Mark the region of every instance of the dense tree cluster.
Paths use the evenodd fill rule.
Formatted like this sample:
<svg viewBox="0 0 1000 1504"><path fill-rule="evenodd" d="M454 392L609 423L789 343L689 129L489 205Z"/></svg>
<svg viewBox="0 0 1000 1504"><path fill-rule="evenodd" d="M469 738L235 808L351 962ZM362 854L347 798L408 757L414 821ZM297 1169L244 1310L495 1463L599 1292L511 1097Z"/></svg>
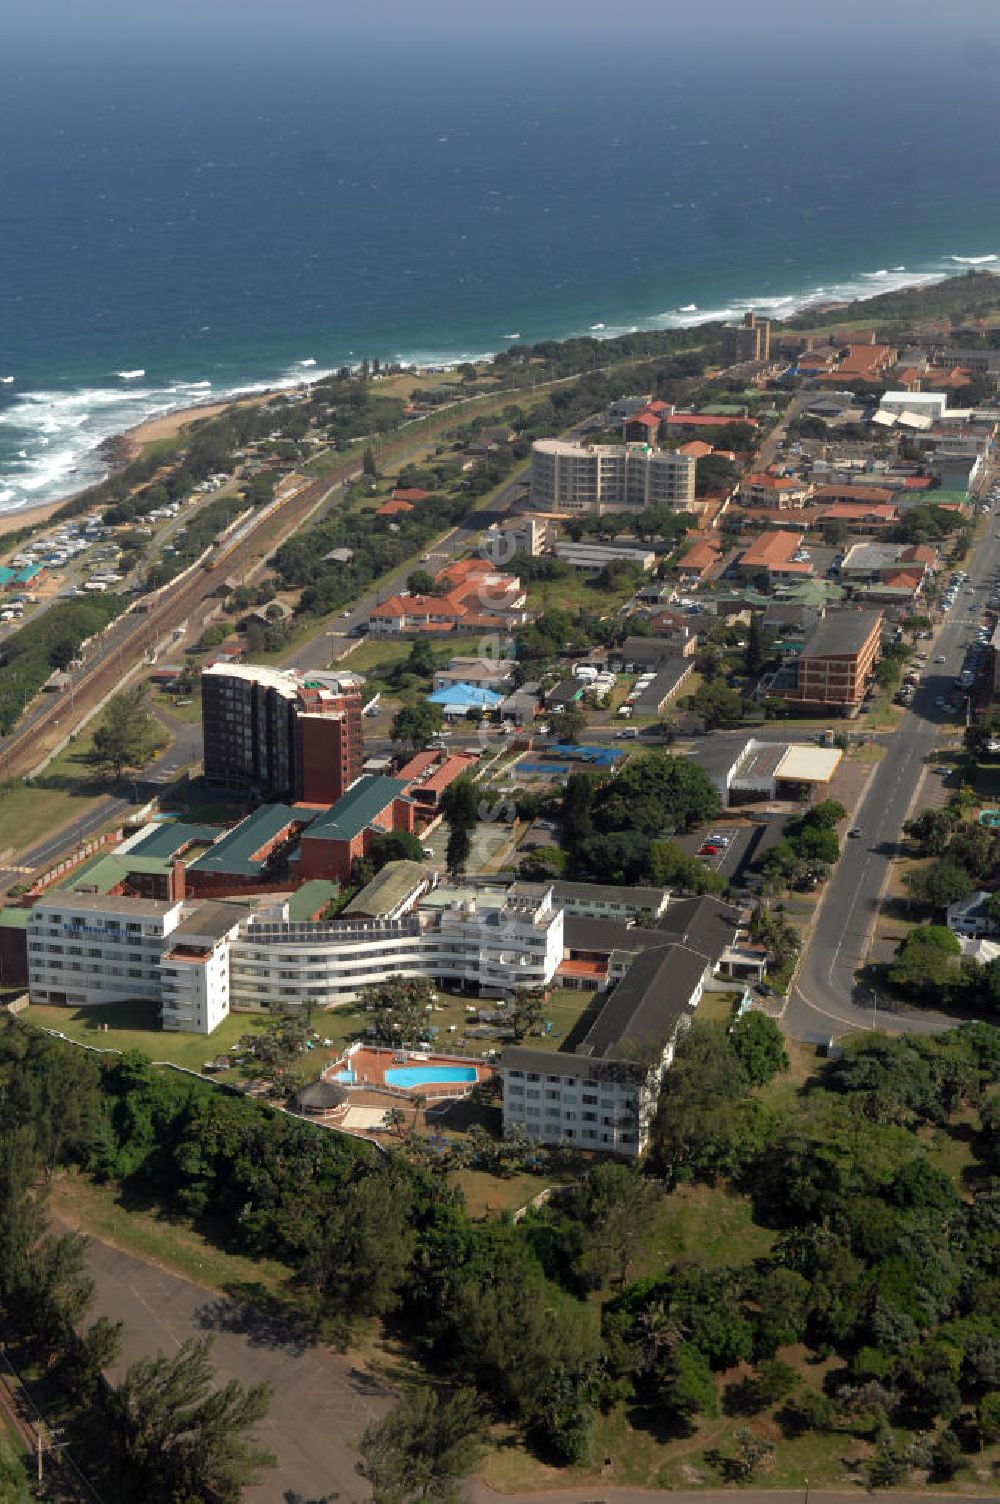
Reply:
<svg viewBox="0 0 1000 1504"><path fill-rule="evenodd" d="M675 883L699 891L711 890L714 874L705 872L703 864L685 856L669 838L719 815L722 805L716 788L700 767L690 760L659 751L633 758L617 777L604 780L585 772L572 775L566 785L559 814L563 848L575 873L594 876L598 881L633 883Z"/></svg>
<svg viewBox="0 0 1000 1504"><path fill-rule="evenodd" d="M503 1418L553 1462L585 1460L597 1410L628 1400L652 1411L667 1434L684 1432L723 1406L747 1417L772 1408L784 1433L834 1429L871 1440L871 1481L905 1474L925 1448L935 1476L956 1470L968 1450L1000 1434L1000 1320L995 1296L1000 1120L992 1089L1000 1079L1000 1032L972 1023L938 1037L860 1037L778 1112L761 1089L788 1065L779 1032L771 1020L751 1012L730 1027L695 1020L679 1043L654 1130L653 1177L635 1167L599 1164L520 1222L471 1222L434 1153L417 1154L409 1137L389 1156L198 1083L156 1071L139 1055L101 1062L13 1023L0 1037L0 1302L8 1329L30 1330L100 1420L135 1498L170 1497L147 1478L150 1435L183 1478L195 1458L211 1457L219 1492L263 1462L251 1444L222 1448L223 1428L239 1441L260 1411L263 1395L237 1387L205 1411L205 1352L191 1349L178 1372L154 1357L102 1400L94 1386L117 1341L107 1324L84 1325L88 1291L80 1241L45 1234L44 1177L69 1164L130 1185L172 1214L184 1214L242 1253L278 1259L289 1268L289 1313L346 1338L356 1318L390 1314L429 1370L456 1392L419 1393L364 1438L361 1466L380 1498L410 1500L404 1482L443 1499L474 1456L484 1422ZM658 1262L650 1256L678 1185L691 1180L718 1182L750 1197L755 1221L776 1234L771 1250L746 1264ZM977 1176L964 1194L936 1164L927 1134L956 1132L976 1114ZM752 1477L772 1455L749 1426L720 1461L727 1477ZM832 1363L821 1390L788 1364L783 1350L800 1343ZM724 1378L738 1362L751 1365L735 1387Z"/></svg>
<svg viewBox="0 0 1000 1504"><path fill-rule="evenodd" d="M67 1440L108 1499L124 1504L177 1504L177 1500L214 1497L222 1504L237 1504L243 1487L274 1461L246 1435L267 1411L270 1396L266 1384L248 1388L235 1381L215 1388L208 1340L184 1345L178 1353L159 1354L131 1365L118 1384L105 1381L104 1372L119 1354L121 1329L104 1318L86 1324L95 1289L86 1271L86 1240L77 1233L54 1234L47 1226L44 1190L54 1171L99 1159L112 1137L100 1068L91 1055L69 1049L39 1033L9 1025L0 1039L0 1323L7 1352L26 1369L39 1369L57 1394Z"/></svg>
<svg viewBox="0 0 1000 1504"><path fill-rule="evenodd" d="M111 593L72 601L57 601L46 611L7 636L0 651L0 735L10 732L25 707L49 677L54 669L65 669L77 656L83 643L101 631L123 608L123 599Z"/></svg>
<svg viewBox="0 0 1000 1504"><path fill-rule="evenodd" d="M840 847L836 825L847 816L844 807L834 800L824 800L812 806L785 824L782 839L766 850L759 863L761 874L772 888L793 888L813 886L824 879L839 857Z"/></svg>

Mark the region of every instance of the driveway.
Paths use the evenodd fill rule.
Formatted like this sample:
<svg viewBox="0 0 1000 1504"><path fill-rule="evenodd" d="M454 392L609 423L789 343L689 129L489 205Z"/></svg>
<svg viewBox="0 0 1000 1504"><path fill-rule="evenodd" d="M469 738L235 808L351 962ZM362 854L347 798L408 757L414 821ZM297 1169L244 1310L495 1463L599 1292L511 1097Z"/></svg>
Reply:
<svg viewBox="0 0 1000 1504"><path fill-rule="evenodd" d="M314 1501L336 1494L340 1504L362 1504L370 1495L355 1471L355 1444L368 1422L391 1407L392 1391L349 1356L341 1356L320 1345L310 1346L248 1308L94 1239L89 1254L90 1273L96 1285L93 1315L123 1322L123 1350L112 1376L117 1378L132 1361L159 1351L174 1352L187 1338L214 1335L211 1360L221 1381L235 1378L249 1384L267 1380L274 1390L269 1414L258 1430L258 1441L278 1456L278 1467L266 1473L260 1485L244 1490L244 1504L281 1504L292 1494Z"/></svg>

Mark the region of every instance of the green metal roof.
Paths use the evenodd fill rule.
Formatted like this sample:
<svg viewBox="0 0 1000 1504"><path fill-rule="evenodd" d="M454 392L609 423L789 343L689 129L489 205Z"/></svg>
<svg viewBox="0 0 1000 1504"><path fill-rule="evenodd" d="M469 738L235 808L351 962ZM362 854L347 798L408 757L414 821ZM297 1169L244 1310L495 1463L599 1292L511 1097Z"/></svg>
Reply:
<svg viewBox="0 0 1000 1504"><path fill-rule="evenodd" d="M27 921L30 909L25 907L9 906L0 909L0 928L26 929Z"/></svg>
<svg viewBox="0 0 1000 1504"><path fill-rule="evenodd" d="M378 814L393 800L403 795L408 785L405 781L382 776L369 775L358 780L338 802L314 821L308 832L309 837L330 840L351 840L369 826Z"/></svg>
<svg viewBox="0 0 1000 1504"><path fill-rule="evenodd" d="M339 894L340 888L338 883L322 879L313 879L303 884L288 900L288 917L291 922L307 922Z"/></svg>
<svg viewBox="0 0 1000 1504"><path fill-rule="evenodd" d="M253 853L272 840L293 821L306 825L311 818L308 811L281 804L261 806L219 839L189 866L189 870L255 876L259 870L261 863L253 858Z"/></svg>
<svg viewBox="0 0 1000 1504"><path fill-rule="evenodd" d="M130 854L136 857L172 859L186 846L194 843L212 844L222 832L222 827L181 822L164 822L133 845Z"/></svg>
<svg viewBox="0 0 1000 1504"><path fill-rule="evenodd" d="M110 853L99 853L86 861L62 878L56 885L60 890L71 890L82 885L95 889L98 893L105 894L123 880L126 870L118 857Z"/></svg>

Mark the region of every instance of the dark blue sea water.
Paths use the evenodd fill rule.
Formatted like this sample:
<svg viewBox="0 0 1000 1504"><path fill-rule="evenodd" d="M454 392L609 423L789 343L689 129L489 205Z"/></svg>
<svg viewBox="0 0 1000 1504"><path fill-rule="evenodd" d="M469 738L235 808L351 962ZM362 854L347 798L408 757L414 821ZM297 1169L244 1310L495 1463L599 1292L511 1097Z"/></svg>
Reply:
<svg viewBox="0 0 1000 1504"><path fill-rule="evenodd" d="M438 362L495 350L511 342L739 314L747 306L786 311L811 298L855 295L995 261L1000 247L994 90L941 73L941 62L831 59L769 78L764 64L720 56L553 54L538 58L467 51L456 61L366 58L364 67L302 51L293 64L215 56L143 59L55 57L27 49L0 58L0 509L23 506L74 490L102 472L95 444L149 414L249 385L294 380L364 355Z"/></svg>

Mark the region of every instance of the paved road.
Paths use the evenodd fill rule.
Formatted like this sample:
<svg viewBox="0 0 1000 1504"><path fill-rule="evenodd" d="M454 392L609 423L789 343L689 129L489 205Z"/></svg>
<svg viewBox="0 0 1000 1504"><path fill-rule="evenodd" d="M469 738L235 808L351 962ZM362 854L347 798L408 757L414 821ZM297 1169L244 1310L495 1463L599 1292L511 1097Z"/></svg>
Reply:
<svg viewBox="0 0 1000 1504"><path fill-rule="evenodd" d="M293 1494L312 1501L334 1494L342 1504L360 1504L369 1493L355 1472L355 1444L368 1422L391 1407L391 1391L349 1356L341 1356L320 1345L308 1346L247 1308L94 1239L89 1248L89 1272L95 1283L94 1315L123 1322L123 1349L111 1377L118 1377L133 1360L161 1351L173 1354L186 1338L213 1334L212 1364L221 1380L238 1379L246 1384L267 1381L274 1390L269 1414L257 1431L259 1442L277 1455L280 1464L257 1486L244 1490L245 1504L279 1504Z"/></svg>
<svg viewBox="0 0 1000 1504"><path fill-rule="evenodd" d="M536 1492L501 1493L480 1482L473 1484L471 1492L476 1504L651 1504L655 1501L668 1501L672 1504L733 1504L737 1498L743 1504L798 1504L806 1498L806 1489L733 1488L689 1491L647 1489L606 1485L599 1480L593 1483L564 1489L554 1488ZM864 1496L862 1489L834 1491L813 1488L808 1489L808 1499L814 1504L858 1504ZM879 1499L891 1504L924 1504L935 1495L913 1490L902 1492L879 1490ZM996 1499L996 1494L949 1494L945 1496L951 1504L963 1504L972 1500Z"/></svg>
<svg viewBox="0 0 1000 1504"><path fill-rule="evenodd" d="M962 666L965 644L974 636L987 596L986 582L1000 567L1000 542L995 535L996 522L992 517L968 567L974 597L960 593L931 650L927 673L898 731L888 738L888 752L877 768L856 817L863 836L844 841L844 853L829 882L794 991L784 1013L784 1026L791 1037L802 1038L815 1033L839 1033L872 1026L876 1011L872 993L858 985L854 973L865 962L892 858L896 855L902 827L924 777L936 777L929 769L944 725L956 725L953 715L935 705L937 697L947 697ZM903 1009L895 1013L878 1011L878 1026L893 1031L935 1031L951 1021L941 1014Z"/></svg>

